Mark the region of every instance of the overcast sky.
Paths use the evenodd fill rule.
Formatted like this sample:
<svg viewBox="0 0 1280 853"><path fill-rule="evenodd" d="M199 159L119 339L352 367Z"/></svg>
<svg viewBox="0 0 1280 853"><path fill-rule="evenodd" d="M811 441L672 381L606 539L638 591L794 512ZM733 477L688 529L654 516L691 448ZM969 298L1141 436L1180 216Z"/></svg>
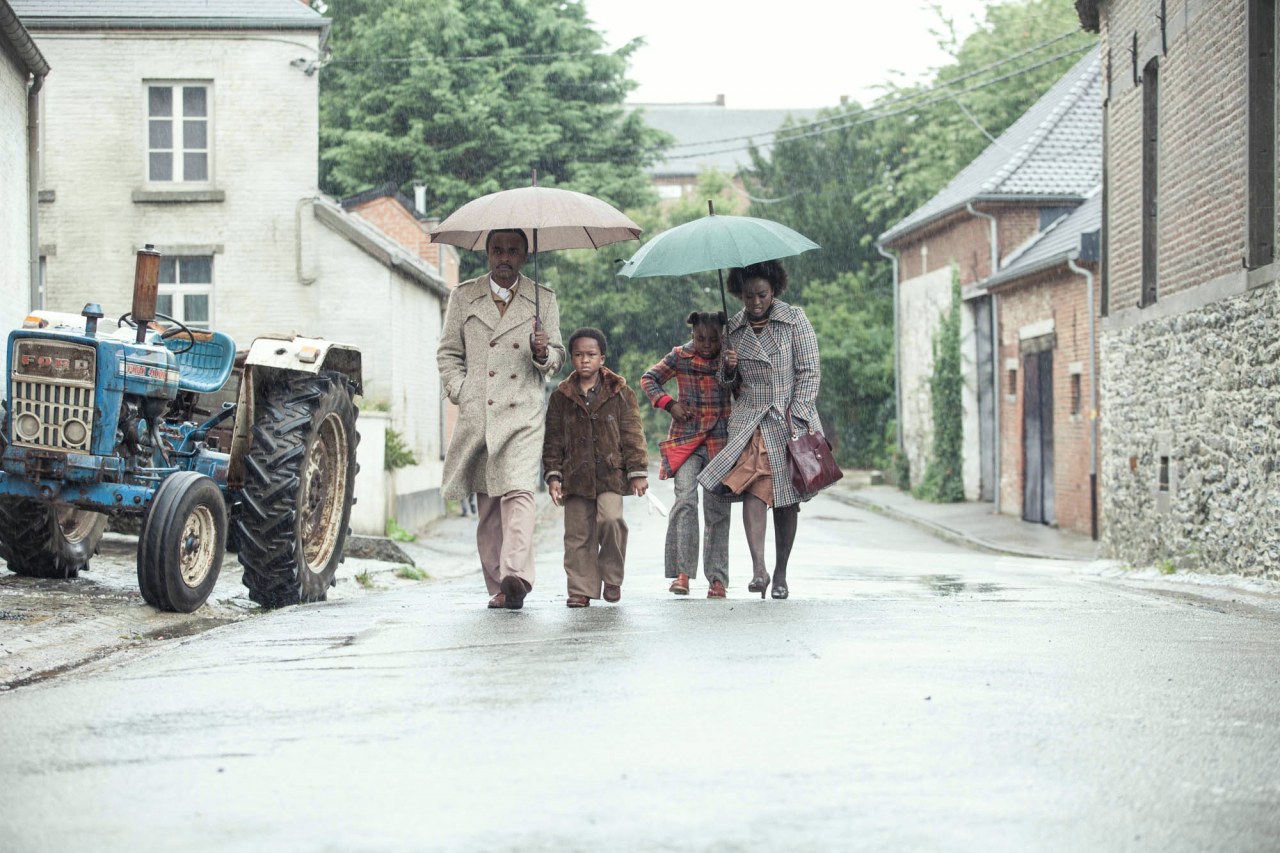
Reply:
<svg viewBox="0 0 1280 853"><path fill-rule="evenodd" d="M919 0L655 0L584 0L587 12L613 48L641 35L647 42L632 58L630 75L640 86L629 97L630 102L710 102L723 93L730 108L817 108L837 105L842 94L865 103L875 98L874 86L903 71L908 83L947 61L929 30L938 28L938 16ZM955 20L961 38L971 32L984 13L988 0L938 0L937 4Z"/></svg>

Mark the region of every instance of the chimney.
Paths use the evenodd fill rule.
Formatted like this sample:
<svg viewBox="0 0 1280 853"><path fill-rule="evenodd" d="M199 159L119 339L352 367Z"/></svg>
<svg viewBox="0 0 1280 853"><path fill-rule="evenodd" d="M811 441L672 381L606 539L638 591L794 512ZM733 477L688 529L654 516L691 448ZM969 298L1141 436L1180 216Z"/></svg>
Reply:
<svg viewBox="0 0 1280 853"><path fill-rule="evenodd" d="M426 194L424 181L414 181L413 185L414 189L414 205L417 212L422 215L426 215L425 206Z"/></svg>
<svg viewBox="0 0 1280 853"><path fill-rule="evenodd" d="M846 93L845 95L840 95L839 102L841 106L847 106L849 101L849 97Z"/></svg>
<svg viewBox="0 0 1280 853"><path fill-rule="evenodd" d="M715 101L716 106L724 107L726 98L725 94L718 94Z"/></svg>

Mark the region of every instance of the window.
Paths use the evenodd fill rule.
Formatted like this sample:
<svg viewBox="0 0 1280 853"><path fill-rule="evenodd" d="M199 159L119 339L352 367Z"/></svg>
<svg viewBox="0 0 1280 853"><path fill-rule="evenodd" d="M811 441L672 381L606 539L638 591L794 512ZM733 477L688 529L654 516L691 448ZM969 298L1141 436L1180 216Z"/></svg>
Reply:
<svg viewBox="0 0 1280 853"><path fill-rule="evenodd" d="M157 302L157 312L176 319L192 329L211 329L212 256L162 257L159 274L159 292Z"/></svg>
<svg viewBox="0 0 1280 853"><path fill-rule="evenodd" d="M206 182L210 180L210 87L205 84L153 84L147 86L148 144L147 176L150 182Z"/></svg>
<svg viewBox="0 0 1280 853"><path fill-rule="evenodd" d="M1248 51L1247 84L1248 108L1246 113L1247 131L1247 266L1252 269L1270 264L1274 260L1275 208L1275 137L1276 131L1275 108L1276 89L1275 36L1275 0L1249 0L1247 5Z"/></svg>
<svg viewBox="0 0 1280 853"><path fill-rule="evenodd" d="M1071 408L1070 412L1072 416L1081 414L1082 400L1082 378L1080 373L1071 374L1071 385L1070 392Z"/></svg>
<svg viewBox="0 0 1280 853"><path fill-rule="evenodd" d="M1158 299L1157 262L1158 187L1159 121L1158 58L1153 58L1145 65L1142 76L1143 93L1142 186L1142 270L1140 308L1154 304Z"/></svg>
<svg viewBox="0 0 1280 853"><path fill-rule="evenodd" d="M1158 492L1168 493L1170 490L1170 457L1162 454L1159 458L1157 489Z"/></svg>
<svg viewBox="0 0 1280 853"><path fill-rule="evenodd" d="M1009 397L1016 397L1018 389L1017 372L1016 368L1007 368L1007 385L1006 392Z"/></svg>

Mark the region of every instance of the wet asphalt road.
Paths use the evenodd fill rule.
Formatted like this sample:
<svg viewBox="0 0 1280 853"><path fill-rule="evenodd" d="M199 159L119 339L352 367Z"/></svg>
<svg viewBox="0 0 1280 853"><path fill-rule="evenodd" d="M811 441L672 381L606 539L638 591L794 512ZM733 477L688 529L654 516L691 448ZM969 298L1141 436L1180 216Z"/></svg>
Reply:
<svg viewBox="0 0 1280 853"><path fill-rule="evenodd" d="M1280 844L1280 635L1274 616L1177 600L1100 579L1075 564L975 554L822 496L803 511L790 602L751 600L736 511L731 600L707 601L701 579L688 600L668 596L659 563L665 521L628 500L632 554L622 604L566 610L556 529L541 539L538 586L523 612L487 612L479 574L272 614L228 625L100 672L0 694L0 849L565 850L1275 850Z"/></svg>

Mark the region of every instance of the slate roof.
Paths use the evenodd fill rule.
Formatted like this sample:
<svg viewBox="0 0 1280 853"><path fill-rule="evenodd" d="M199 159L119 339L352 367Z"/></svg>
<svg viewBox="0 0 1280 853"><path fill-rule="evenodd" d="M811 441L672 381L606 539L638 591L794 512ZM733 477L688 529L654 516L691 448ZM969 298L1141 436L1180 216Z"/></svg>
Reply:
<svg viewBox="0 0 1280 853"><path fill-rule="evenodd" d="M30 29L146 28L328 29L330 21L299 0L10 0L11 6Z"/></svg>
<svg viewBox="0 0 1280 853"><path fill-rule="evenodd" d="M748 164L748 140L739 137L750 137L763 151L767 151L774 134L790 117L796 122L807 122L817 116L816 109L734 109L711 103L696 104L630 104L627 108L641 111L646 124L671 135L675 141L666 159L647 170L652 177L668 177L694 175L709 168L732 174L739 166Z"/></svg>
<svg viewBox="0 0 1280 853"><path fill-rule="evenodd" d="M18 58L26 71L37 76L43 76L49 73L50 68L46 59L36 46L30 35L11 7L7 0L0 0L0 46L8 46Z"/></svg>
<svg viewBox="0 0 1280 853"><path fill-rule="evenodd" d="M1007 260L998 273L982 281L979 286L991 287L1009 282L1064 263L1080 251L1080 236L1100 230L1102 216L1101 193L1099 184L1083 204L1048 227Z"/></svg>
<svg viewBox="0 0 1280 853"><path fill-rule="evenodd" d="M888 243L966 206L971 201L1038 201L1042 203L1080 202L1100 181L1102 158L1101 52L1095 46L1037 102L934 197L880 236L879 243Z"/></svg>

